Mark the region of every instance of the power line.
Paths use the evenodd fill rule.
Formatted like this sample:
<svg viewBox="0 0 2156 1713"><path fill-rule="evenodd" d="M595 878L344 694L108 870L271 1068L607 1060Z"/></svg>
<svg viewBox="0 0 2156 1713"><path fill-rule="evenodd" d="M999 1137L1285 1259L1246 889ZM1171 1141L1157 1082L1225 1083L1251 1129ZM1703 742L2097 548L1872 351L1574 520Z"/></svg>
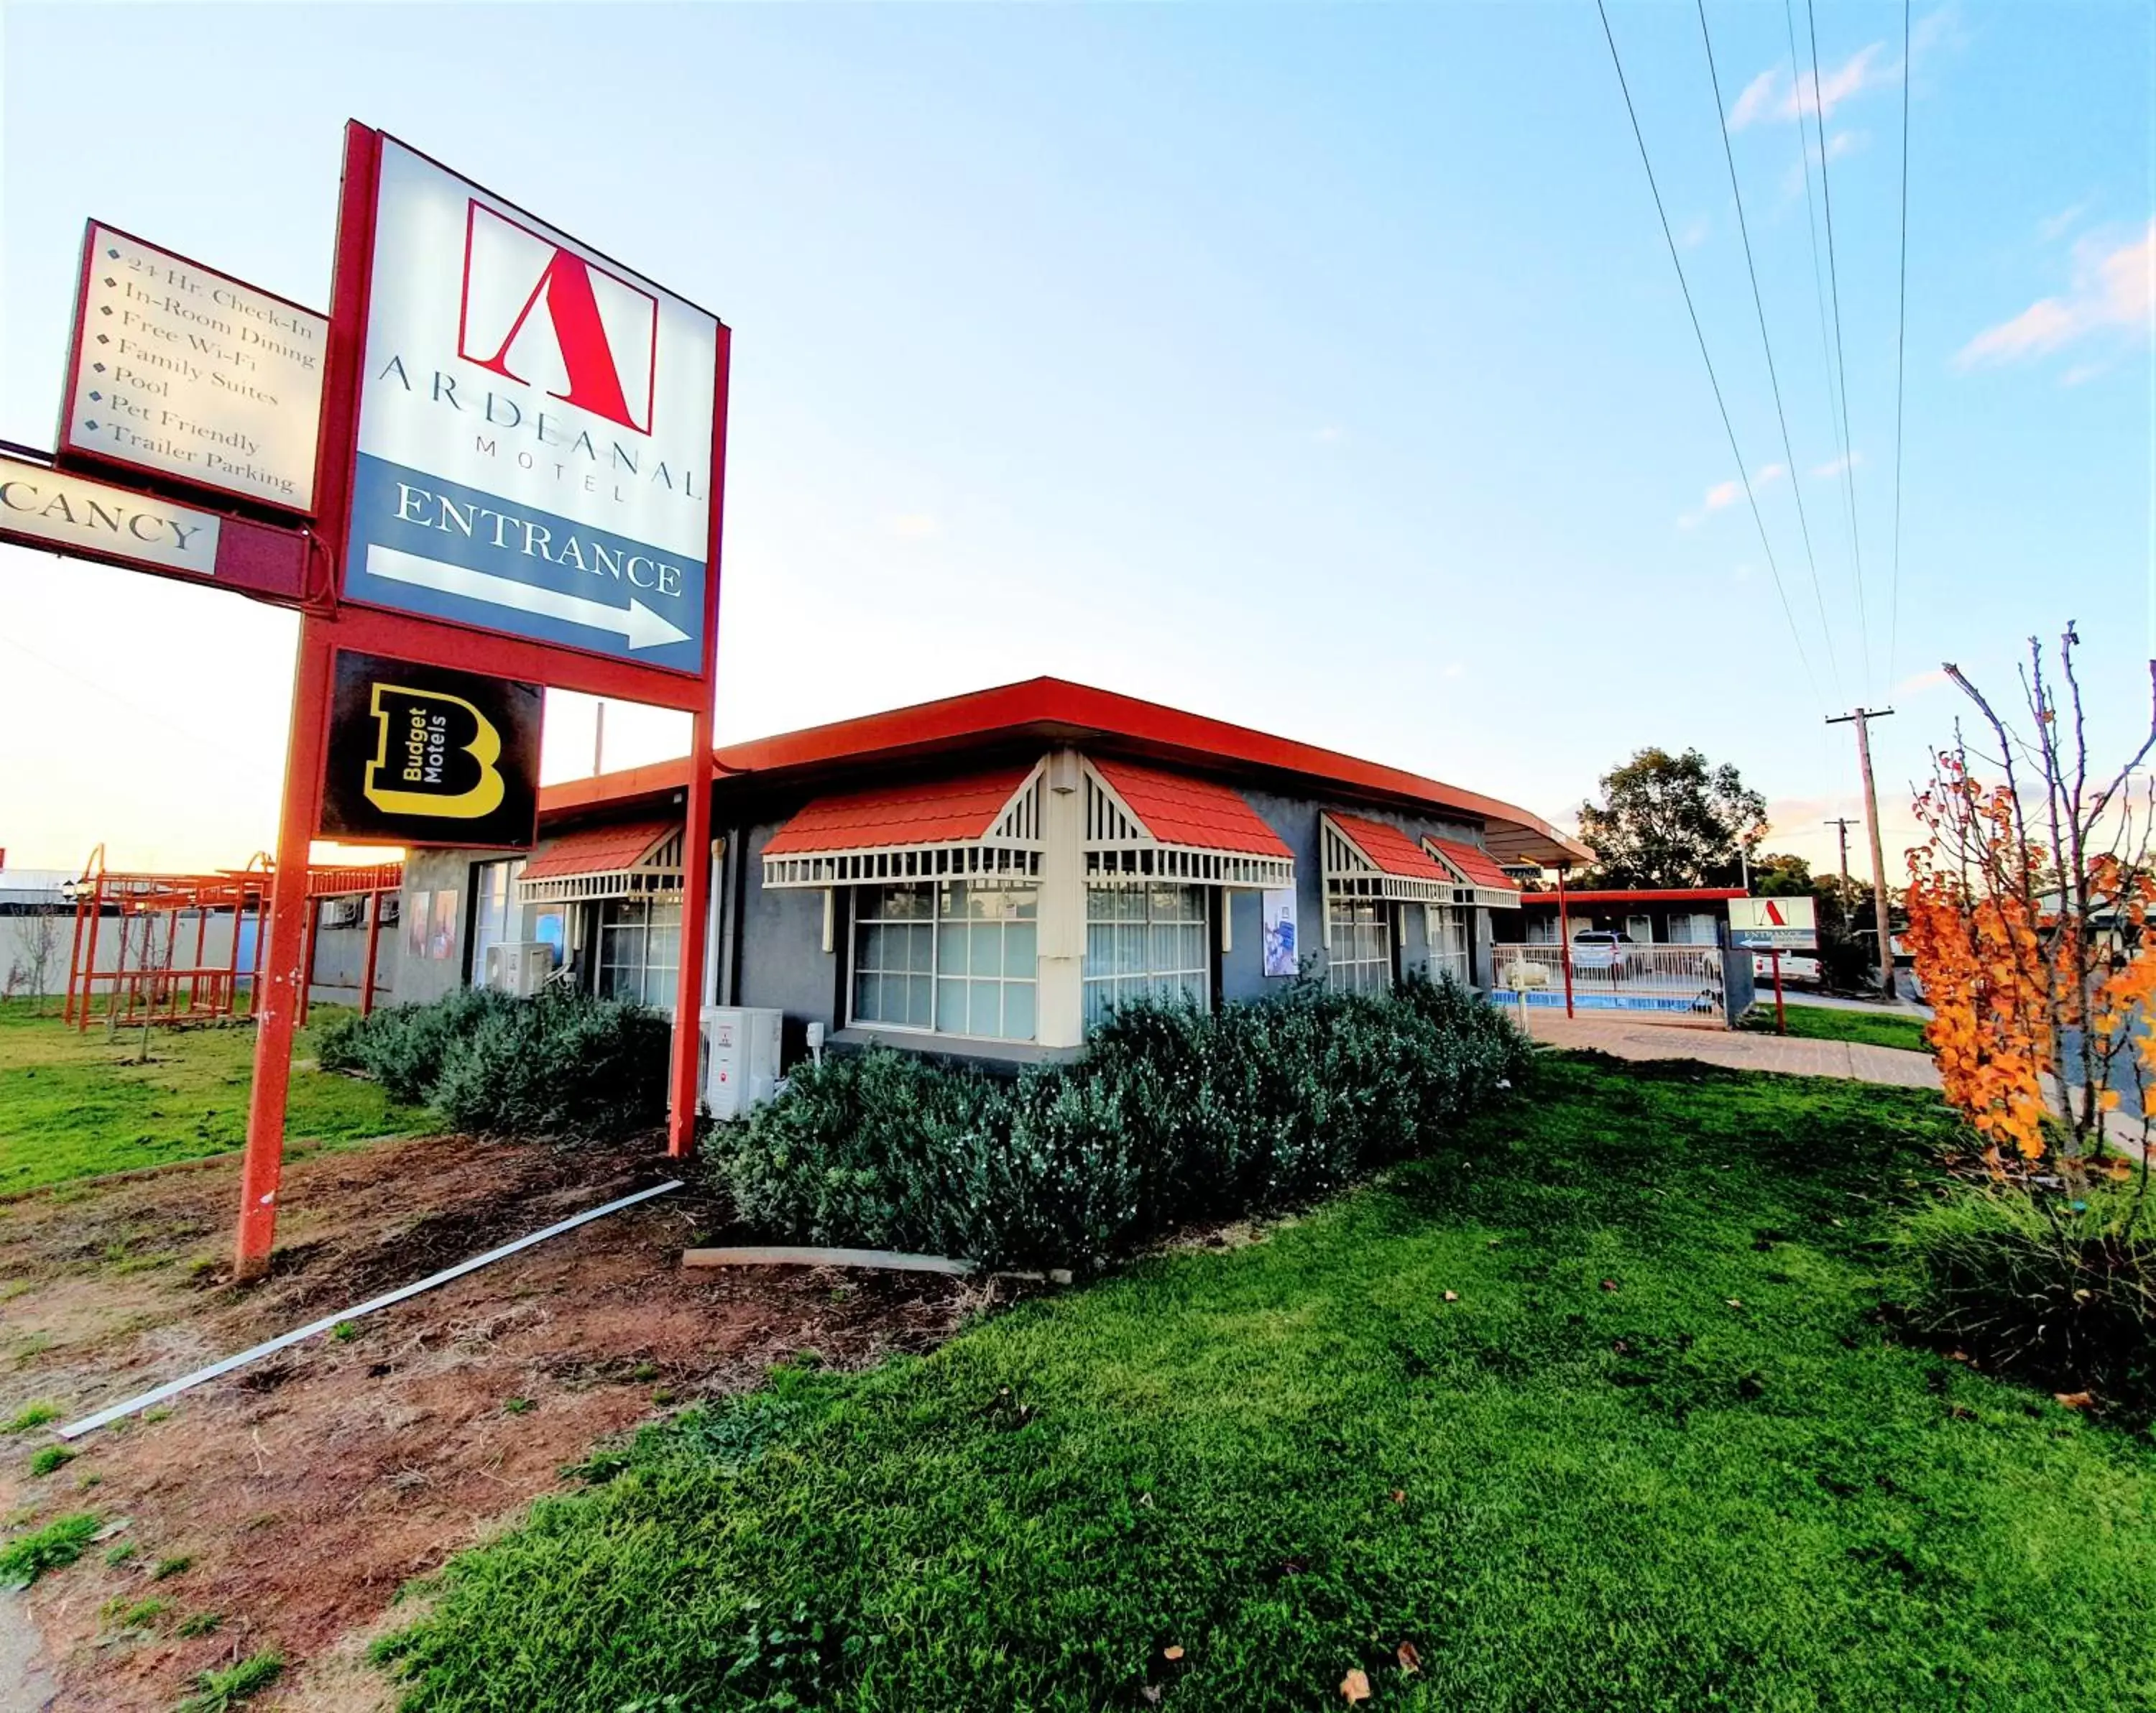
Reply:
<svg viewBox="0 0 2156 1713"><path fill-rule="evenodd" d="M1869 683L1868 613L1864 590L1860 529L1854 488L1854 451L1848 417L1848 402L1841 318L1839 304L1838 274L1831 209L1830 182L1813 0L1806 0L1812 69L1815 129L1819 141L1822 202L1828 240L1828 273L1832 300L1835 366L1840 386L1843 449L1843 473L1848 504L1865 683Z"/></svg>
<svg viewBox="0 0 2156 1713"><path fill-rule="evenodd" d="M1703 0L1696 0L1715 104L1758 325L1804 546L1807 562L1837 699L1840 696L1838 662L1819 581L1818 570L1802 495L1799 467L1794 451L1779 386L1748 229L1737 174Z"/></svg>
<svg viewBox="0 0 2156 1713"><path fill-rule="evenodd" d="M1728 441L1804 673L1815 703L1821 700L1772 549L1746 464L1738 445L1655 176L1603 0L1597 0L1598 11L1665 238Z"/></svg>
<svg viewBox="0 0 2156 1713"><path fill-rule="evenodd" d="M1911 0L1904 0L1904 51L1902 61L1903 87L1901 165L1899 282L1897 314L1896 419L1892 557L1890 590L1890 637L1886 678L1891 689L1898 643L1898 579L1902 515L1903 442L1904 362L1906 326L1910 87Z"/></svg>
<svg viewBox="0 0 2156 1713"><path fill-rule="evenodd" d="M1801 100L1802 70L1794 26L1794 0L1784 0L1785 23L1791 60L1794 104L1799 126L1800 172L1804 183L1824 378L1828 397L1830 431L1845 459L1850 449L1840 442L1833 356L1829 334L1826 301L1827 291L1820 249L1817 206L1812 183L1811 152ZM1820 148L1824 151L1823 135Z"/></svg>

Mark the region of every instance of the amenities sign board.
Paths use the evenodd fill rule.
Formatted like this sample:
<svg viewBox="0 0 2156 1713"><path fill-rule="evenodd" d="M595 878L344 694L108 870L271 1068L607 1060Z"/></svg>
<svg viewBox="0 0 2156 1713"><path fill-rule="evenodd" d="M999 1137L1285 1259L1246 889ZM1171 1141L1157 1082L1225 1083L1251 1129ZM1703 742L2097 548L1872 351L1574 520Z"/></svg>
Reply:
<svg viewBox="0 0 2156 1713"><path fill-rule="evenodd" d="M543 693L538 686L341 650L336 663L321 831L325 836L404 844L529 848L535 838Z"/></svg>
<svg viewBox="0 0 2156 1713"><path fill-rule="evenodd" d="M300 513L311 515L329 324L324 317L94 221L85 239L67 399L59 439L62 457L80 454Z"/></svg>
<svg viewBox="0 0 2156 1713"><path fill-rule="evenodd" d="M387 137L381 145L350 531L342 576L346 599L697 674L702 671L710 548L719 325L715 318Z"/></svg>
<svg viewBox="0 0 2156 1713"><path fill-rule="evenodd" d="M1810 897L1734 898L1729 900L1730 941L1734 947L1759 950L1816 950L1816 904Z"/></svg>

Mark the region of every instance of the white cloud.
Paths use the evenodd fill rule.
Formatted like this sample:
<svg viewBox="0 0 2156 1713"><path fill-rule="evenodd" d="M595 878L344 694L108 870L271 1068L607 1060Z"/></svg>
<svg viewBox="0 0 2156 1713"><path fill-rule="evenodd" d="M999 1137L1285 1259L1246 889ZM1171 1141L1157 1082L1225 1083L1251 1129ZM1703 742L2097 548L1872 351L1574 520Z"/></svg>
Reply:
<svg viewBox="0 0 2156 1713"><path fill-rule="evenodd" d="M887 520L885 526L887 533L901 539L926 539L941 535L942 528L939 520L932 515L922 513L896 515Z"/></svg>
<svg viewBox="0 0 2156 1713"><path fill-rule="evenodd" d="M1948 685L1952 682L1943 668L1933 668L1916 673L1901 681L1893 687L1893 696L1898 700L1906 700Z"/></svg>
<svg viewBox="0 0 2156 1713"><path fill-rule="evenodd" d="M1676 242L1679 247L1687 250L1696 249L1704 243L1711 232L1711 222L1707 216L1702 215L1694 219L1676 233Z"/></svg>
<svg viewBox="0 0 2156 1713"><path fill-rule="evenodd" d="M1862 466L1865 461L1861 450L1853 450L1847 457L1838 456L1811 469L1810 474L1815 479L1825 480L1839 477L1846 469Z"/></svg>
<svg viewBox="0 0 2156 1713"><path fill-rule="evenodd" d="M2089 202L2085 199L2038 223L2036 232L2040 241L2048 244L2058 240L2076 223L2090 206Z"/></svg>
<svg viewBox="0 0 2156 1713"><path fill-rule="evenodd" d="M1761 73L1741 92L1729 115L1729 128L1737 131L1763 121L1795 122L1801 114L1831 117L1838 107L1871 89L1899 85L1902 66L1885 60L1885 42L1874 42L1858 50L1839 66L1823 70L1815 84L1810 69L1792 79L1778 69Z"/></svg>
<svg viewBox="0 0 2156 1713"><path fill-rule="evenodd" d="M1687 530L1697 527L1709 515L1734 505L1744 497L1744 485L1740 479L1733 478L1711 486L1704 494L1699 510L1681 515L1676 521L1678 527ZM1753 472L1751 480L1754 492L1789 474L1785 466L1779 463L1769 463Z"/></svg>
<svg viewBox="0 0 2156 1713"><path fill-rule="evenodd" d="M1334 444L1346 439L1346 430L1336 424L1327 424L1320 427L1314 433L1312 439L1318 444Z"/></svg>
<svg viewBox="0 0 2156 1713"><path fill-rule="evenodd" d="M2048 355L2087 337L2107 332L2145 337L2156 299L2156 220L2138 237L2106 248L2102 242L2087 238L2075 246L2075 281L2068 293L2037 300L2019 314L1978 334L1956 355L1955 366L1963 369L2014 362Z"/></svg>

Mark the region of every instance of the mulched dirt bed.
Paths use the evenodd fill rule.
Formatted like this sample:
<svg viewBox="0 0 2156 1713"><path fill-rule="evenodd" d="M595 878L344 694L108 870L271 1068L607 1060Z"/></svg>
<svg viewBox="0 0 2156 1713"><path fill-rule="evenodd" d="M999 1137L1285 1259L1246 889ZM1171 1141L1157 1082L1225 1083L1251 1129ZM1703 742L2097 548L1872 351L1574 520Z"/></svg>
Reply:
<svg viewBox="0 0 2156 1713"><path fill-rule="evenodd" d="M984 1300L982 1289L950 1278L798 1269L684 1271L679 1251L725 1228L726 1211L690 1186L548 1243L173 1400L167 1414L87 1435L64 1468L33 1478L30 1455L55 1440L48 1428L0 1439L0 1512L8 1533L85 1509L127 1526L30 1591L29 1607L60 1687L56 1710L169 1709L197 1673L274 1646L290 1664L265 1706L355 1709L387 1705L386 1685L358 1656L400 1586L551 1490L595 1442L706 1396L752 1387L773 1362L808 1350L840 1367L933 1346ZM565 1149L429 1138L311 1156L286 1170L276 1274L252 1290L229 1284L227 1252L238 1194L236 1163L0 1204L0 1421L43 1399L72 1418L674 1173L648 1146ZM179 1621L204 1612L221 1619L211 1634L182 1639ZM171 1606L124 1625L118 1614L151 1599Z"/></svg>

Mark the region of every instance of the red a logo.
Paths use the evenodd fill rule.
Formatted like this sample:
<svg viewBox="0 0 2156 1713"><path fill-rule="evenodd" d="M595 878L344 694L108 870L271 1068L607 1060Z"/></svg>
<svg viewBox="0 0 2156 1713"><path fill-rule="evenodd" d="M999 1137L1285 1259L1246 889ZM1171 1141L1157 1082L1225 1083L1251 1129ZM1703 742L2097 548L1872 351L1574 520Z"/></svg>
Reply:
<svg viewBox="0 0 2156 1713"><path fill-rule="evenodd" d="M1765 907L1768 922L1774 926L1788 926L1787 920L1777 904L1768 900Z"/></svg>
<svg viewBox="0 0 2156 1713"><path fill-rule="evenodd" d="M459 343L459 356L479 367L640 433L649 434L655 380L658 303L649 292L475 199L469 205Z"/></svg>

